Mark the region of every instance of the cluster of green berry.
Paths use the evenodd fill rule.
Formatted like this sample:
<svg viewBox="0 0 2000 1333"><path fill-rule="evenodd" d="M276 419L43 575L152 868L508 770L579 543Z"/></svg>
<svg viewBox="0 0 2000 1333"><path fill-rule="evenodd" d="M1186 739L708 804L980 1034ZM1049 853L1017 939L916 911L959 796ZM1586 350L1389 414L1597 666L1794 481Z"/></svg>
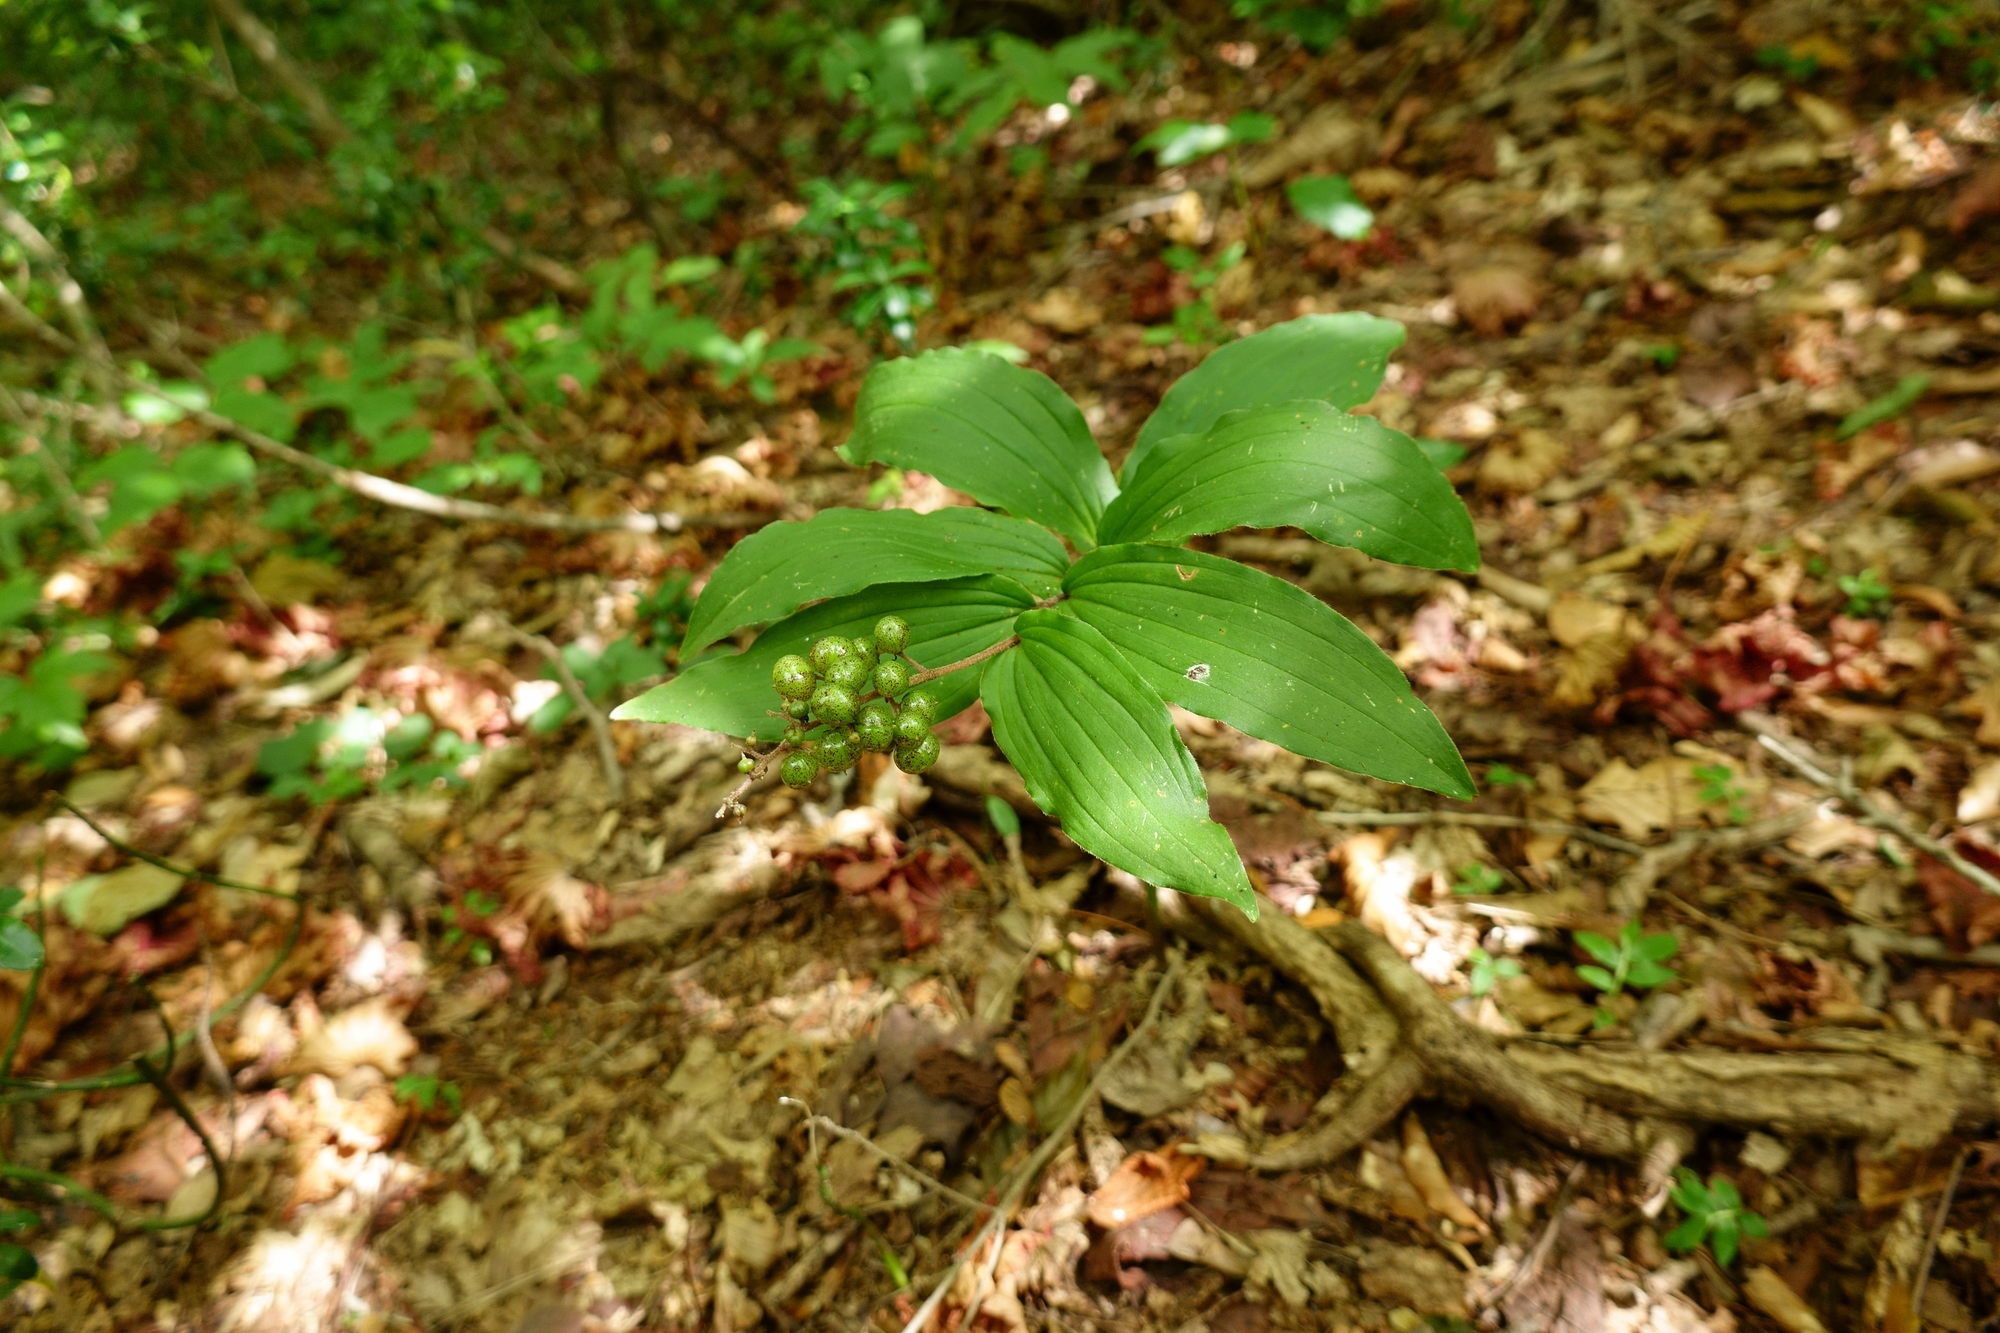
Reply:
<svg viewBox="0 0 2000 1333"><path fill-rule="evenodd" d="M783 740L790 749L782 761L781 776L790 787L806 788L822 771L837 772L853 767L862 752L892 752L897 767L915 775L930 769L940 754L940 742L931 729L940 706L937 695L924 687L911 688L913 665L904 655L910 632L904 619L890 614L877 621L872 638L823 637L814 642L806 655L790 654L778 659L772 670L772 685L782 699L787 726Z"/></svg>

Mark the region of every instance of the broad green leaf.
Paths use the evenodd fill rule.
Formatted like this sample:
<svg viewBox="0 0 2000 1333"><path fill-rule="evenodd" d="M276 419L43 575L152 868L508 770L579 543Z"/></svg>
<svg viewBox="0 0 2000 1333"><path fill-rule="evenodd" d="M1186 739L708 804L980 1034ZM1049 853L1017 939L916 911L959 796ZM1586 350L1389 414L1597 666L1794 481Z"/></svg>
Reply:
<svg viewBox="0 0 2000 1333"><path fill-rule="evenodd" d="M879 462L923 471L985 503L1051 528L1085 547L1094 542L1098 519L1117 488L1078 408L1048 377L981 352L947 348L878 365L866 379L856 409L854 434L839 453L851 463Z"/></svg>
<svg viewBox="0 0 2000 1333"><path fill-rule="evenodd" d="M1346 410L1371 399L1379 386L1390 357L1406 336L1401 324L1360 313L1307 315L1221 347L1171 386L1143 428L1120 473L1128 486L1139 474L1139 464L1160 442L1184 434L1205 434L1228 412L1302 400L1320 400Z"/></svg>
<svg viewBox="0 0 2000 1333"><path fill-rule="evenodd" d="M29 925L17 919L0 919L0 970L31 970L40 964L44 955L42 942Z"/></svg>
<svg viewBox="0 0 2000 1333"><path fill-rule="evenodd" d="M614 719L679 724L736 736L776 737L782 723L769 714L780 703L769 682L772 665L785 653L805 653L814 640L829 633L850 636L871 632L877 619L892 612L906 618L912 628L908 656L926 667L945 666L974 654L1008 636L1014 616L1032 607L1036 596L1019 582L995 574L934 582L882 584L854 594L818 603L773 625L741 654L712 655L688 667L673 679L624 703L611 714ZM941 720L960 711L976 699L984 665L939 677L931 686L939 695Z"/></svg>
<svg viewBox="0 0 2000 1333"><path fill-rule="evenodd" d="M1476 794L1469 772L1438 719L1419 702L1401 672L1379 647L1348 620L1294 584L1232 561L1197 552L1138 544L1100 547L1071 567L1061 608L1104 634L1161 698L1316 760L1464 799Z"/></svg>
<svg viewBox="0 0 2000 1333"><path fill-rule="evenodd" d="M1606 992L1612 991L1617 984L1611 973L1602 968L1592 965L1582 965L1576 969L1580 978L1598 990Z"/></svg>
<svg viewBox="0 0 2000 1333"><path fill-rule="evenodd" d="M1068 560L1058 540L1038 526L978 509L957 506L925 514L902 510L828 509L805 522L776 522L739 542L717 568L693 610L682 649L683 660L737 628L785 616L806 602L847 594L882 582L924 582L992 572L1008 574L1044 597L1057 590Z"/></svg>
<svg viewBox="0 0 2000 1333"><path fill-rule="evenodd" d="M1427 458L1441 470L1447 470L1463 461L1468 452L1467 447L1456 442L1429 437L1414 437L1417 445Z"/></svg>
<svg viewBox="0 0 2000 1333"><path fill-rule="evenodd" d="M1676 936L1663 932L1643 936L1637 943L1636 952L1641 958L1655 962L1662 962L1675 956L1679 950L1679 942Z"/></svg>
<svg viewBox="0 0 2000 1333"><path fill-rule="evenodd" d="M1905 376L1887 393L1869 402L1843 418L1836 430L1836 440L1845 440L1870 427L1898 416L1909 410L1930 386L1931 376L1919 373Z"/></svg>
<svg viewBox="0 0 2000 1333"><path fill-rule="evenodd" d="M205 496L230 486L246 484L255 478L255 463L245 446L231 442L209 442L191 446L174 458L170 466L190 495Z"/></svg>
<svg viewBox="0 0 2000 1333"><path fill-rule="evenodd" d="M267 333L225 347L210 357L202 368L210 383L217 388L236 388L253 378L269 381L291 369L297 356L280 334Z"/></svg>
<svg viewBox="0 0 2000 1333"><path fill-rule="evenodd" d="M1402 564L1467 571L1478 567L1478 548L1468 513L1445 478L1409 437L1370 418L1351 415L1325 402L1305 401L1247 410L1225 418L1205 435L1184 435L1160 445L1104 513L1097 537L1102 544L1137 541L1177 544L1188 537L1244 526L1300 528L1321 540Z"/></svg>
<svg viewBox="0 0 2000 1333"><path fill-rule="evenodd" d="M1620 951L1617 945L1608 938L1596 932L1582 930L1574 933L1573 938L1576 944L1592 957L1609 967L1615 967L1619 959Z"/></svg>
<svg viewBox="0 0 2000 1333"><path fill-rule="evenodd" d="M1677 978L1677 972L1660 964L1642 959L1632 963L1628 970L1627 979L1630 984L1638 988L1649 989L1663 985Z"/></svg>
<svg viewBox="0 0 2000 1333"><path fill-rule="evenodd" d="M1288 184L1286 193L1295 211L1302 217L1343 240L1358 241L1366 238L1373 226L1374 213L1358 198L1346 175L1333 174L1302 177Z"/></svg>
<svg viewBox="0 0 2000 1333"><path fill-rule="evenodd" d="M1706 1215L1696 1214L1686 1218L1674 1227L1663 1239L1663 1244L1669 1249L1675 1251L1686 1251L1695 1249L1700 1245L1707 1231L1708 1222Z"/></svg>
<svg viewBox="0 0 2000 1333"><path fill-rule="evenodd" d="M1730 1213L1720 1213L1710 1219L1712 1229L1710 1243L1717 1262L1725 1268L1732 1263L1736 1255L1739 1241L1737 1217Z"/></svg>
<svg viewBox="0 0 2000 1333"><path fill-rule="evenodd" d="M1732 1181L1718 1177L1711 1179L1711 1196L1720 1209L1734 1210L1742 1207L1742 1199L1739 1191Z"/></svg>
<svg viewBox="0 0 2000 1333"><path fill-rule="evenodd" d="M1103 635L1080 621L1052 609L1025 612L1014 623L1022 644L990 661L981 690L997 744L1016 767L1035 802L1061 820L1065 832L1084 850L1155 885L1226 900L1254 917L1256 904L1244 867L1226 831L1208 817L1205 784L1158 695Z"/></svg>

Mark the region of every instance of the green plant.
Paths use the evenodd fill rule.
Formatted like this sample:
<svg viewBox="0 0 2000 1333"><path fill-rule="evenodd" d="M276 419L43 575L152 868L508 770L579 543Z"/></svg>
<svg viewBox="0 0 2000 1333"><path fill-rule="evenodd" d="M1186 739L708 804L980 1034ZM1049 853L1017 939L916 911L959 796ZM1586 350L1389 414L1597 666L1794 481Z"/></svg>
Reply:
<svg viewBox="0 0 2000 1333"><path fill-rule="evenodd" d="M1502 788L1513 787L1525 790L1534 790L1535 782L1533 777L1519 771L1504 763L1497 762L1489 766L1485 780L1489 788Z"/></svg>
<svg viewBox="0 0 2000 1333"><path fill-rule="evenodd" d="M1375 215L1356 195L1347 176L1332 174L1301 177L1286 185L1287 198L1298 215L1344 241L1364 241L1372 231Z"/></svg>
<svg viewBox="0 0 2000 1333"><path fill-rule="evenodd" d="M1662 372L1671 371L1678 363L1682 354L1682 348L1676 343L1659 343L1646 346L1642 352Z"/></svg>
<svg viewBox="0 0 2000 1333"><path fill-rule="evenodd" d="M413 1073L397 1077L392 1085L395 1098L413 1104L426 1114L432 1113L441 1106L454 1118L462 1111L463 1101L462 1091L456 1082L442 1079L434 1073Z"/></svg>
<svg viewBox="0 0 2000 1333"><path fill-rule="evenodd" d="M467 955L475 965L483 967L491 963L495 957L490 939L473 935L463 923L465 916L481 922L497 913L503 904L498 898L481 890L473 889L466 893L461 904L447 903L441 907L439 915L447 928L440 935L440 942L448 949L467 942Z"/></svg>
<svg viewBox="0 0 2000 1333"><path fill-rule="evenodd" d="M1142 336L1144 344L1156 346L1176 342L1195 347L1218 345L1229 340L1231 332L1219 317L1206 293L1230 269L1243 260L1245 252L1244 242L1233 243L1213 260L1205 260L1197 250L1179 245L1169 246L1161 255L1168 268L1185 276L1190 289L1197 294L1195 298L1176 306L1169 324L1147 329Z"/></svg>
<svg viewBox="0 0 2000 1333"><path fill-rule="evenodd" d="M1385 0L1250 0L1232 0L1231 10L1237 17L1249 19L1286 36L1293 37L1313 52L1323 52L1341 40L1354 22L1382 12Z"/></svg>
<svg viewBox="0 0 2000 1333"><path fill-rule="evenodd" d="M1743 787L1735 782L1733 771L1728 765L1719 764L1698 765L1693 771L1693 776L1701 785L1699 796L1704 803L1724 806L1730 823L1740 825L1747 822L1749 814L1746 802L1747 793Z"/></svg>
<svg viewBox="0 0 2000 1333"><path fill-rule="evenodd" d="M43 944L37 932L15 914L25 897L24 891L16 886L0 887L0 970L28 971L40 966L44 956Z"/></svg>
<svg viewBox="0 0 2000 1333"><path fill-rule="evenodd" d="M1475 948L1468 956L1468 986L1470 997L1480 998L1491 992L1498 981L1522 975L1523 970L1519 961L1509 958L1495 959L1482 948Z"/></svg>
<svg viewBox="0 0 2000 1333"><path fill-rule="evenodd" d="M1770 1233L1762 1216L1746 1207L1734 1183L1713 1174L1705 1186L1695 1171L1683 1166L1675 1169L1676 1182L1669 1197L1687 1216L1662 1239L1670 1250L1681 1252L1692 1251L1707 1241L1718 1263L1727 1268L1735 1259L1741 1236L1764 1237Z"/></svg>
<svg viewBox="0 0 2000 1333"><path fill-rule="evenodd" d="M1879 569L1871 566L1857 574L1839 576L1836 581L1837 588L1847 599L1842 611L1850 617L1881 617L1887 614L1893 594L1893 588L1885 582Z"/></svg>
<svg viewBox="0 0 2000 1333"><path fill-rule="evenodd" d="M40 1273L39 1265L33 1253L25 1247L12 1241L0 1241L0 1299L4 1299L24 1283L34 1280ZM35 1213L22 1209L0 1209L0 1234L9 1234L23 1231L35 1225L38 1219Z"/></svg>
<svg viewBox="0 0 2000 1333"><path fill-rule="evenodd" d="M925 512L830 509L804 522L777 522L740 541L716 569L693 610L676 677L619 707L614 718L683 724L741 737L782 734L767 714L774 667L825 639L870 634L886 614L909 622L908 659L937 665L916 677L936 694L938 722L979 700L1030 794L1083 849L1153 885L1222 898L1253 911L1256 899L1226 831L1207 817L1205 782L1167 713L1168 702L1324 762L1463 798L1476 791L1461 757L1391 660L1359 629L1293 583L1183 545L1189 538L1242 526L1291 526L1371 555L1429 568L1472 569L1479 556L1468 513L1410 437L1348 410L1373 395L1402 328L1365 314L1310 315L1220 349L1168 390L1115 479L1077 406L1047 377L982 353L947 349L877 365L863 386L845 459L921 470L989 505ZM768 623L747 651L702 654L726 635ZM795 752L784 742L753 760L750 780ZM789 662L782 697L797 704L803 679ZM817 693L832 663L808 661Z"/></svg>
<svg viewBox="0 0 2000 1333"><path fill-rule="evenodd" d="M834 182L820 177L805 183L807 209L794 230L816 244L811 263L816 272L832 275L832 293L848 296L845 320L858 330L877 330L905 350L915 343L915 317L935 304L935 295L925 280L934 272L924 253L923 237L914 223L894 210L911 192L907 183L879 184L863 181Z"/></svg>
<svg viewBox="0 0 2000 1333"><path fill-rule="evenodd" d="M1905 4L1894 18L1904 28L1907 44L1905 62L1925 79L1958 75L1973 92L1989 95L2000 91L2000 26L1995 25L1988 0L1927 0L1917 4Z"/></svg>
<svg viewBox="0 0 2000 1333"><path fill-rule="evenodd" d="M1457 895L1478 895L1495 893L1505 884L1504 876L1498 869L1477 862L1464 865L1458 871L1452 887L1452 892Z"/></svg>
<svg viewBox="0 0 2000 1333"><path fill-rule="evenodd" d="M1636 990L1650 990L1671 982L1679 975L1664 963L1678 953L1679 941L1670 933L1644 933L1637 919L1626 922L1615 941L1592 931L1575 931L1573 940L1597 962L1577 967L1578 976L1602 993L1602 1001L1608 1002L1630 987ZM1616 1021L1615 1016L1601 1003L1595 1016L1600 1028Z"/></svg>
<svg viewBox="0 0 2000 1333"><path fill-rule="evenodd" d="M1142 138L1136 146L1139 151L1151 151L1162 168L1171 168L1242 145L1266 142L1275 134L1276 120L1269 114L1243 111L1225 123L1167 120Z"/></svg>
<svg viewBox="0 0 2000 1333"><path fill-rule="evenodd" d="M314 718L284 736L264 743L259 749L257 771L271 780L270 793L275 799L303 796L316 805L359 796L371 787L384 791L442 785L463 785L462 767L483 753L478 745L449 730L439 730L428 716L363 707L354 707L337 718Z"/></svg>

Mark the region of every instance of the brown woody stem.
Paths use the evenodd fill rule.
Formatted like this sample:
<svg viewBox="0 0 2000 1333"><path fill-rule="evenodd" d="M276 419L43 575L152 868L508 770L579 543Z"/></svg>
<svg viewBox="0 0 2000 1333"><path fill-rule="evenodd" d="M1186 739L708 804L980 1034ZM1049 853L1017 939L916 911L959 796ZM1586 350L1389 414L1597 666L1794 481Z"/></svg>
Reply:
<svg viewBox="0 0 2000 1333"><path fill-rule="evenodd" d="M910 681L911 688L924 684L950 673L976 665L998 655L1022 642L1016 633L970 656L945 666L922 670L913 675Z"/></svg>

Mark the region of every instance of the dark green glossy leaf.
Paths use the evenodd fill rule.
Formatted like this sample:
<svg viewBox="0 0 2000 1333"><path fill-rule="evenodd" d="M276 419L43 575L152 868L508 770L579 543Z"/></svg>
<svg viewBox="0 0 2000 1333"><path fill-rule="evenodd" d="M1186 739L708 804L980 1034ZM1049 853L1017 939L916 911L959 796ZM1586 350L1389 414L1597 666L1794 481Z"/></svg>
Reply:
<svg viewBox="0 0 2000 1333"><path fill-rule="evenodd" d="M1469 516L1449 483L1409 437L1367 417L1354 416L1324 402L1298 402L1248 410L1228 416L1203 436L1183 436L1161 444L1105 512L1098 529L1101 544L1135 541L1178 543L1190 536L1245 526L1294 526L1332 544L1352 547L1383 559L1430 568L1468 570L1478 567L1478 548Z"/></svg>
<svg viewBox="0 0 2000 1333"><path fill-rule="evenodd" d="M1185 434L1204 434L1229 412L1303 400L1320 400L1346 410L1371 399L1379 386L1390 356L1405 340L1402 325L1363 313L1310 314L1221 347L1172 385L1142 429L1121 471L1127 485L1139 474L1139 463L1162 441Z"/></svg>
<svg viewBox="0 0 2000 1333"><path fill-rule="evenodd" d="M806 522L776 522L739 542L716 570L694 608L682 650L684 659L739 627L785 616L806 602L851 593L882 582L922 582L993 572L1009 574L1044 597L1056 591L1068 561L1060 541L1038 526L978 509L957 507L924 514L903 510L827 509Z"/></svg>
<svg viewBox="0 0 2000 1333"><path fill-rule="evenodd" d="M1208 817L1205 784L1158 695L1103 635L1077 619L1051 609L1025 612L1014 623L1022 644L990 661L980 695L991 716L995 741L1016 767L1035 802L1062 821L1065 832L1086 851L1155 885L1223 899L1253 916L1257 907L1245 870L1225 830Z"/></svg>
<svg viewBox="0 0 2000 1333"><path fill-rule="evenodd" d="M1035 594L1014 580L993 574L934 582L885 584L817 604L774 624L741 654L710 654L669 681L626 702L612 713L613 719L680 724L740 737L777 735L781 724L768 713L780 703L770 684L771 667L781 655L805 652L815 639L831 634L854 637L871 631L879 617L895 612L911 624L909 655L927 667L945 666L989 647L1009 634L1013 617L1034 605ZM940 720L961 711L977 697L983 665L946 675L930 684L941 700Z"/></svg>
<svg viewBox="0 0 2000 1333"><path fill-rule="evenodd" d="M985 503L1053 529L1087 548L1095 539L1097 520L1117 488L1078 408L1048 377L975 350L946 349L884 363L870 373L857 403L854 434L839 453L855 464L875 461L923 471Z"/></svg>
<svg viewBox="0 0 2000 1333"><path fill-rule="evenodd" d="M1469 772L1441 724L1419 701L1391 659L1348 620L1293 584L1229 560L1191 551L1136 544L1102 547L1077 561L1068 574L1063 609L1103 633L1161 698L1311 758L1369 775L1465 799L1476 794Z"/></svg>

